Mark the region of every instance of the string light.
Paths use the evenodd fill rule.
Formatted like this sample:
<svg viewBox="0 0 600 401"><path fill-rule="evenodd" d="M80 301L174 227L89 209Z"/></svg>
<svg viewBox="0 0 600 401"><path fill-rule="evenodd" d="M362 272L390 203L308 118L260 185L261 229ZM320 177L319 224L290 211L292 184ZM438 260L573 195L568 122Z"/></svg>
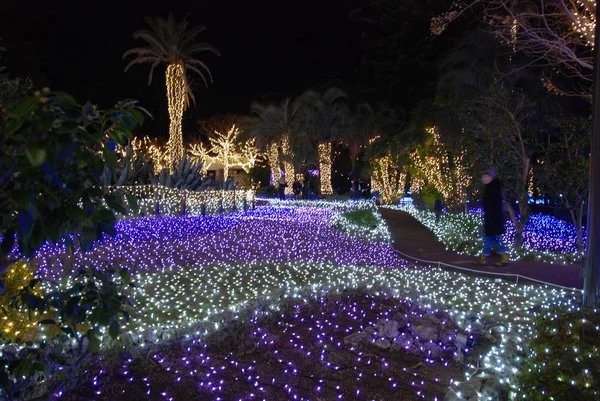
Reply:
<svg viewBox="0 0 600 401"><path fill-rule="evenodd" d="M463 150L452 158L447 147L441 140L438 127L433 126L427 129L428 134L432 135L432 145L426 154L421 154L417 151L411 153L410 157L413 164L414 175L421 179L417 183L429 183L443 196L447 204L451 206L463 205L466 201L467 195L466 188L471 184L471 176L467 173L466 158L466 150ZM411 191L423 189L416 186L411 187Z"/></svg>
<svg viewBox="0 0 600 401"><path fill-rule="evenodd" d="M329 195L333 194L333 191L331 181L331 167L332 147L331 143L320 143L318 146L319 160L320 182L321 195Z"/></svg>
<svg viewBox="0 0 600 401"><path fill-rule="evenodd" d="M571 14L575 20L572 24L572 28L580 35L580 38L584 39L586 44L593 49L594 47L596 22L595 17L596 5L596 1L590 0L575 0L571 2L573 9Z"/></svg>
<svg viewBox="0 0 600 401"><path fill-rule="evenodd" d="M375 159L371 161L372 171L371 181L372 191L379 191L385 203L393 203L402 197L406 183L407 174L405 169L403 169L397 174L399 167L393 160L391 153L388 153L388 155Z"/></svg>
<svg viewBox="0 0 600 401"><path fill-rule="evenodd" d="M169 139L167 146L168 161L171 169L175 169L182 159L184 150L183 145L182 123L183 113L187 105L187 92L186 94L187 84L185 74L185 70L182 64L171 64L167 67L166 74L166 79L168 108L170 120L169 133Z"/></svg>
<svg viewBox="0 0 600 401"><path fill-rule="evenodd" d="M286 185L285 190L285 195L293 195L293 188L295 173L294 166L288 160L292 158L293 154L289 145L289 138L286 134L282 139L281 143L282 153L286 159L283 163L285 174Z"/></svg>
<svg viewBox="0 0 600 401"><path fill-rule="evenodd" d="M279 160L279 154L278 147L276 143L272 143L267 146L267 156L268 160L271 170L271 175L272 185L278 185L279 181L281 177L281 172Z"/></svg>
<svg viewBox="0 0 600 401"><path fill-rule="evenodd" d="M123 369L111 379L143 383L148 392L170 394L175 385L188 385L180 378L191 376L202 389L219 398L226 384L204 385L208 380L199 376L200 371L218 377L217 370L203 369L197 351L204 335L226 327L230 322L249 317L277 316L282 301L291 300L301 305L344 289L365 288L379 296L409 301L432 313L445 312L465 333L487 337L491 345L466 361L465 377L450 379L449 393L457 399L480 398L473 385L492 378L511 391L511 397L518 396L517 376L527 344L537 333L531 321L555 304L575 311L578 297L570 291L534 285L523 285L429 268L413 268L386 243L368 241L364 237L340 234L332 225L332 216L347 210L362 207L359 202L275 202L254 211L223 216L145 218L118 221L116 237L103 239L89 252L67 253L65 244L45 245L30 262L38 266L37 276L54 279L61 286L69 286L70 280L64 277L81 266L129 268L136 282L133 297L138 312L124 327L124 343L144 346L179 337L177 346L185 355L158 355L156 363L173 371L173 382L167 383L154 377L138 376L128 369L128 357L124 356ZM104 396L104 388L115 383L101 379L107 375L100 370L89 385L98 397ZM293 340L300 351L315 340L311 338ZM290 394L307 397L301 388L289 382ZM417 396L428 387L416 382L412 386ZM357 381L351 390L355 396L364 392ZM331 375L323 377L323 388L331 388ZM251 376L251 383L260 379L245 369L245 377ZM351 389L338 385L342 395ZM315 326L315 335L322 333L322 328ZM310 374L294 366L298 374ZM354 369L362 369L357 358ZM240 366L232 363L225 370ZM334 351L336 342L327 345ZM186 339L191 345L182 347Z"/></svg>

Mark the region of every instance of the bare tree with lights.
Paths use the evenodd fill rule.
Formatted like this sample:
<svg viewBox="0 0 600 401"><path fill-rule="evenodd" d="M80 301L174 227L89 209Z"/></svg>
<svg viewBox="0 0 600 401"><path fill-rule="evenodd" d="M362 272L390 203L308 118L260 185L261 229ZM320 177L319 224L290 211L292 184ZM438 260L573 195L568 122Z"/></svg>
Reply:
<svg viewBox="0 0 600 401"><path fill-rule="evenodd" d="M546 67L546 75L542 77L545 87L555 94L583 96L591 99L592 86L594 35L596 23L595 12L596 0L556 0L534 1L506 0L459 0L454 2L449 11L431 20L431 32L439 36L453 21L473 10L479 18L492 27L497 37L504 43L512 47L514 51L521 51L532 59L531 64ZM574 85L564 86L557 82L556 75L574 81Z"/></svg>
<svg viewBox="0 0 600 401"><path fill-rule="evenodd" d="M195 98L188 79L188 72L192 72L200 76L205 85L208 85L205 73L212 82L212 76L206 64L197 58L199 53L210 52L219 55L218 51L209 43L196 41L196 37L205 30L206 26L188 27L187 18L178 23L171 13L167 19L146 17L146 21L150 29L141 29L133 33L133 38L142 40L146 42L146 46L132 48L124 53L123 58L130 56L135 56L125 67L125 71L136 64L147 63L151 65L147 83L151 84L155 68L160 64L167 63L166 84L169 116L170 120L169 139L167 146L168 157L171 167L177 166L183 155L182 119L184 111L190 106L190 100L195 103Z"/></svg>
<svg viewBox="0 0 600 401"><path fill-rule="evenodd" d="M238 166L247 172L253 167L260 157L258 148L255 145L255 140L239 141L240 131L236 125L232 125L230 129L226 132L215 131L213 135L209 137L210 143L210 148L205 148L202 143L190 146L187 151L192 157L201 161L206 168L214 163L221 163L224 167L224 175L223 180L227 181L229 174L229 169L234 166Z"/></svg>

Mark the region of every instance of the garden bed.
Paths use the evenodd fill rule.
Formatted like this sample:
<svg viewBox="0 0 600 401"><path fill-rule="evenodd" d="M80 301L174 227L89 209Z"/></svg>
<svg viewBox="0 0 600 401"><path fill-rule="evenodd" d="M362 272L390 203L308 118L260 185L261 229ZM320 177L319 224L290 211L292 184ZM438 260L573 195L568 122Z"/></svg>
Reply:
<svg viewBox="0 0 600 401"><path fill-rule="evenodd" d="M93 399L100 400L191 400L220 399L224 400L251 399L281 400L285 399L316 400L353 399L401 400L442 399L452 380L462 375L463 364L455 360L456 347L453 341L459 328L441 313L429 313L406 301L360 293L317 299L298 305L288 304L284 312L270 317L256 318L246 324L234 324L205 338L172 343L141 350L148 358L140 358L126 352L109 364L98 361L86 374L85 384L66 396L65 400ZM395 335L404 339L382 346L386 335L384 322L398 322ZM436 330L435 339L420 341L414 331L425 322ZM358 341L352 336L369 330L375 333L372 340Z"/></svg>

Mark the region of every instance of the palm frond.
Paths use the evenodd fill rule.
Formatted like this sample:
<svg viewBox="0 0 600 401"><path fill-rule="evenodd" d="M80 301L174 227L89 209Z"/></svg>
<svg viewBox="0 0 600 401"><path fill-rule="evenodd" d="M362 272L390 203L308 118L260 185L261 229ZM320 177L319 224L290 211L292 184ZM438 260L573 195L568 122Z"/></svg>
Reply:
<svg viewBox="0 0 600 401"><path fill-rule="evenodd" d="M198 65L202 67L208 74L211 82L213 82L213 78L211 73L207 66L202 61L194 59L184 59L185 63L186 61L187 67L191 69L194 65ZM205 80L203 75L199 70L195 69L193 70L198 73L201 77L202 76L206 84L206 80Z"/></svg>
<svg viewBox="0 0 600 401"><path fill-rule="evenodd" d="M157 58L153 57L139 57L132 60L127 64L125 68L125 73L132 66L136 64L145 63L155 63L157 60ZM162 60L158 59L159 64Z"/></svg>
<svg viewBox="0 0 600 401"><path fill-rule="evenodd" d="M208 87L208 84L206 79L201 71L192 65L187 65L186 68L194 72L199 75L202 79L206 87ZM211 83L212 81L212 76L211 78Z"/></svg>

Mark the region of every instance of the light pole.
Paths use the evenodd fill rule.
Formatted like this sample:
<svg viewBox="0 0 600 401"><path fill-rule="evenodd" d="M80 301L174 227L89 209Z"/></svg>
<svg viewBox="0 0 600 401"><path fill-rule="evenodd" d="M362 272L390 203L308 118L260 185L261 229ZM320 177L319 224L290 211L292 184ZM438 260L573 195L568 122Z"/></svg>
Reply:
<svg viewBox="0 0 600 401"><path fill-rule="evenodd" d="M594 47L594 81L593 104L593 118L589 182L587 229L588 228L584 277L584 287L583 302L584 306L593 307L597 306L599 295L598 291L600 262L600 183L598 182L600 179L600 52ZM600 43L600 37L598 29L596 25L595 36L595 47ZM598 21L600 7L600 3L597 3L596 10L596 21Z"/></svg>

